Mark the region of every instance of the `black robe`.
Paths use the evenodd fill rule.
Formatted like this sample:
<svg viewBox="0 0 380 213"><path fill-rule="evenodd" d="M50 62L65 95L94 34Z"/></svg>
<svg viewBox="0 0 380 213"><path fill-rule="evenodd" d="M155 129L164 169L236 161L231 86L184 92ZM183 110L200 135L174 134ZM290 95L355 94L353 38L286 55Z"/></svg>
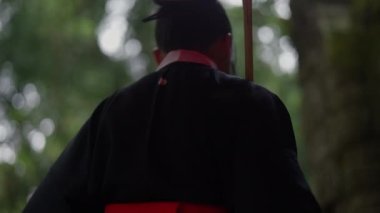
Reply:
<svg viewBox="0 0 380 213"><path fill-rule="evenodd" d="M306 182L297 161L295 140L289 115L285 107L278 97L262 87L236 77L230 76L201 64L178 62L169 65L110 96L101 103L52 167L27 204L24 212L103 212L105 204L114 203L161 201L180 201L221 205L236 213L277 213L281 212L304 213L320 212L319 207Z"/></svg>

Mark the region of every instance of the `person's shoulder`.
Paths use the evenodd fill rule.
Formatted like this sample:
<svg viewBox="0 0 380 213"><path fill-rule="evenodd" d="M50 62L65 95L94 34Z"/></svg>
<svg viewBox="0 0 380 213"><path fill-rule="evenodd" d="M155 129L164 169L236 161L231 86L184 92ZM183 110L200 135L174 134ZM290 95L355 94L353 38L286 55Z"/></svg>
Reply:
<svg viewBox="0 0 380 213"><path fill-rule="evenodd" d="M109 99L113 102L119 103L120 101L125 102L130 100L131 99L141 99L153 91L154 91L154 87L158 84L158 81L161 75L159 72L154 72L145 76L140 79L129 84L124 86L117 90L110 96L107 98Z"/></svg>
<svg viewBox="0 0 380 213"><path fill-rule="evenodd" d="M242 101L255 102L264 103L273 101L273 100L278 98L277 95L265 87L259 84L240 78L240 77L219 72L216 78L219 84L233 92L235 96L239 98Z"/></svg>
<svg viewBox="0 0 380 213"><path fill-rule="evenodd" d="M236 107L239 111L252 113L266 115L270 114L272 115L276 114L280 111L288 114L287 109L284 103L278 95L273 92L269 89L259 84L243 79L239 77L226 74L222 73L224 74L219 74L219 80L221 84L226 85L231 94L231 100L236 103Z"/></svg>
<svg viewBox="0 0 380 213"><path fill-rule="evenodd" d="M161 72L153 72L130 84L123 87L117 91L118 96L119 95L123 95L133 93L139 93L153 89L151 88L155 86L156 86L161 75L162 75Z"/></svg>
<svg viewBox="0 0 380 213"><path fill-rule="evenodd" d="M157 71L149 74L134 82L128 85L122 87L111 94L102 100L98 105L95 111L109 111L110 109L115 110L118 108L122 108L128 103L135 103L139 100L143 100L146 95L154 90L153 86L157 85L158 80L160 75Z"/></svg>

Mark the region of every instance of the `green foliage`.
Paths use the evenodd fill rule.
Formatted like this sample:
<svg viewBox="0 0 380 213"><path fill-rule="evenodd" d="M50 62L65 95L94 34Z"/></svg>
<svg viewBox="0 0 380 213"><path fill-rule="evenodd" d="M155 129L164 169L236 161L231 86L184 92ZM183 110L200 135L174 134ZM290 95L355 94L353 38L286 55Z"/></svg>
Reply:
<svg viewBox="0 0 380 213"><path fill-rule="evenodd" d="M0 142L14 148L17 154L17 161L11 166L0 162L0 179L2 187L0 189L0 212L20 212L25 203L27 196L42 179L51 164L57 157L67 143L75 134L99 101L126 83L129 79L122 63L112 61L101 53L97 45L96 29L104 11L103 1L61 1L37 0L32 2L26 1L18 1L8 5L13 11L13 16L0 32L0 61L1 73L11 72L12 80L15 84L15 90L7 97L1 93L0 106L5 112L5 116L0 116L0 120L13 123L14 136ZM45 118L52 118L55 122L55 132L52 136L47 138L47 145L41 153L36 152L31 148L28 135L32 129L39 129L40 121ZM15 94L23 94L24 87L31 82L35 85L41 98L39 105L31 109L19 108L15 107ZM1 6L5 7L5 2L1 2Z"/></svg>

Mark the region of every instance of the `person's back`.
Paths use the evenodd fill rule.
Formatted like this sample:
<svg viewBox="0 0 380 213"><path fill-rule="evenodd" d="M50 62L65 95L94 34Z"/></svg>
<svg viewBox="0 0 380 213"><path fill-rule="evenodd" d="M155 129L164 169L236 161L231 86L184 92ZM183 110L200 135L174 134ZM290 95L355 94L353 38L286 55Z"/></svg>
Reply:
<svg viewBox="0 0 380 213"><path fill-rule="evenodd" d="M107 140L111 147L105 178L102 182L105 190L110 192L111 196L106 198L108 203L167 200L214 204L235 208L237 203L251 198L244 208L242 212L257 209L273 212L284 210L292 206L293 212L314 212L310 208L316 204L302 176L296 161L295 143L289 116L281 102L276 96L263 88L240 79L229 76L201 64L175 63L150 76L115 96L108 112L115 116L105 115L106 122L113 135L122 136ZM162 78L166 79L164 85L157 84ZM142 106L150 106L138 110ZM120 194L114 195L115 190ZM141 124L141 117L145 118Z"/></svg>
<svg viewBox="0 0 380 213"><path fill-rule="evenodd" d="M305 181L297 162L294 136L289 116L283 104L275 95L263 88L244 80L226 74L217 69L217 65L225 68L222 63L212 63L217 60L198 51L174 48L166 51L160 62L158 70L135 83L118 91L100 104L91 117L52 168L29 202L24 212L102 212L111 204L125 204L163 202L176 202L209 205L223 208L230 212L309 212L319 212L319 208Z"/></svg>

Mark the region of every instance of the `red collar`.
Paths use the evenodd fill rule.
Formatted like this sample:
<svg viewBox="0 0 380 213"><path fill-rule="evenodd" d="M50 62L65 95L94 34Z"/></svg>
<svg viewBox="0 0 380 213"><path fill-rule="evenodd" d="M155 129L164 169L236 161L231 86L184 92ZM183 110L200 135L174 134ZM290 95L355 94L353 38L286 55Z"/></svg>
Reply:
<svg viewBox="0 0 380 213"><path fill-rule="evenodd" d="M182 50L178 50L170 51L165 57L159 65L156 70L159 70L168 65L177 62L188 62L202 64L209 66L214 69L217 69L217 65L210 58L205 55L201 53L196 51L186 50L180 49Z"/></svg>

